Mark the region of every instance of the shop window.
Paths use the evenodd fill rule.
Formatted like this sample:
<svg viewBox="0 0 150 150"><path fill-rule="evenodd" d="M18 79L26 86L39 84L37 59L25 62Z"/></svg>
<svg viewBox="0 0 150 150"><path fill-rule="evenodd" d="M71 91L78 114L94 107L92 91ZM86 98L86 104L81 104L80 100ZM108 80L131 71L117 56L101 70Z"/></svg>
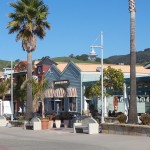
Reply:
<svg viewBox="0 0 150 150"><path fill-rule="evenodd" d="M76 111L76 98L74 97L69 97L69 111Z"/></svg>
<svg viewBox="0 0 150 150"><path fill-rule="evenodd" d="M54 98L51 98L51 102L50 100L51 104L51 110L54 111Z"/></svg>
<svg viewBox="0 0 150 150"><path fill-rule="evenodd" d="M56 104L58 111L64 111L64 98L59 98L60 101L56 102Z"/></svg>

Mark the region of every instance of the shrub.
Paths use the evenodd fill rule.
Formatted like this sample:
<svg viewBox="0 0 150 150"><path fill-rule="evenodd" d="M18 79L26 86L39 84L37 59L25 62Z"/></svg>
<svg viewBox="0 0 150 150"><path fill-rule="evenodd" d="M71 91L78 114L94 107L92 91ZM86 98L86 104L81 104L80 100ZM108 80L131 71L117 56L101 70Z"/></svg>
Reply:
<svg viewBox="0 0 150 150"><path fill-rule="evenodd" d="M143 125L150 125L150 114L142 114L140 118L141 121Z"/></svg>
<svg viewBox="0 0 150 150"><path fill-rule="evenodd" d="M117 120L121 123L126 123L127 117L126 115L122 113L123 114L121 114L117 116Z"/></svg>
<svg viewBox="0 0 150 150"><path fill-rule="evenodd" d="M64 120L68 120L72 118L72 114L68 112L63 112L62 115L62 119Z"/></svg>
<svg viewBox="0 0 150 150"><path fill-rule="evenodd" d="M54 114L46 114L48 115L44 116L50 120L53 120L54 116Z"/></svg>
<svg viewBox="0 0 150 150"><path fill-rule="evenodd" d="M25 120L25 116L21 115L18 117L18 120L22 121L20 120Z"/></svg>

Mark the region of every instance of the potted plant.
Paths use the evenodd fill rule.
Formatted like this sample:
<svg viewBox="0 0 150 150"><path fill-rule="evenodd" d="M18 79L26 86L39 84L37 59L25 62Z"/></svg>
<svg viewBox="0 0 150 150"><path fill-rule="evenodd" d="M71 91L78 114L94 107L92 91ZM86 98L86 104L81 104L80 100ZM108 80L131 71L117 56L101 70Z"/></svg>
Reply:
<svg viewBox="0 0 150 150"><path fill-rule="evenodd" d="M53 114L48 115L47 116L49 119L49 127L50 129L53 128L53 122L54 124L53 117L54 117Z"/></svg>
<svg viewBox="0 0 150 150"><path fill-rule="evenodd" d="M60 128L61 126L60 114L59 116L58 114L54 117L56 128Z"/></svg>
<svg viewBox="0 0 150 150"><path fill-rule="evenodd" d="M63 114L63 118L64 128L68 128L69 126L69 121L71 117L71 114L68 112L64 113Z"/></svg>
<svg viewBox="0 0 150 150"><path fill-rule="evenodd" d="M41 125L42 129L48 129L49 127L49 118L45 117L46 118L41 118Z"/></svg>

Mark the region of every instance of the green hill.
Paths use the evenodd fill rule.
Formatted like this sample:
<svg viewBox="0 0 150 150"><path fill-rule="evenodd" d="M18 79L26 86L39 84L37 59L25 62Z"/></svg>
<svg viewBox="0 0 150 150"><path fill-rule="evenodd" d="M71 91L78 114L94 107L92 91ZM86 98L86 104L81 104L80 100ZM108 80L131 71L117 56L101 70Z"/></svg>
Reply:
<svg viewBox="0 0 150 150"><path fill-rule="evenodd" d="M144 51L137 51L136 54L136 63L142 65L144 65L150 62L150 48L146 48L148 49L144 49ZM108 63L113 64L120 64L118 63L130 64L130 56L129 54L127 55L122 55L112 56L106 59Z"/></svg>
<svg viewBox="0 0 150 150"><path fill-rule="evenodd" d="M93 62L89 60L88 59L88 55L86 54L81 54L83 55L72 56L74 55L67 57L59 57L51 58L53 61L58 62L67 62L72 61L76 63L101 63L101 62L100 58L97 58L95 62ZM122 63L126 64L130 64L130 54L126 54L128 55L118 55L109 57L104 59L104 63L107 64L118 64ZM150 62L150 48L148 48L141 51L137 51L136 54L136 60L137 64L144 65ZM0 70L1 72L3 68L8 68L6 67L10 68L11 66L11 62L9 61L4 60L0 60ZM14 64L18 62L16 61L14 62L12 63Z"/></svg>
<svg viewBox="0 0 150 150"><path fill-rule="evenodd" d="M50 58L54 61L57 62L67 62L72 61L76 63L93 63L92 61L88 60L88 61L77 60L79 59L68 57L58 57L54 58ZM94 63L98 63L99 62L94 62Z"/></svg>
<svg viewBox="0 0 150 150"><path fill-rule="evenodd" d="M11 62L9 61L4 60L0 60L0 70L1 72L3 68L10 68L11 66Z"/></svg>

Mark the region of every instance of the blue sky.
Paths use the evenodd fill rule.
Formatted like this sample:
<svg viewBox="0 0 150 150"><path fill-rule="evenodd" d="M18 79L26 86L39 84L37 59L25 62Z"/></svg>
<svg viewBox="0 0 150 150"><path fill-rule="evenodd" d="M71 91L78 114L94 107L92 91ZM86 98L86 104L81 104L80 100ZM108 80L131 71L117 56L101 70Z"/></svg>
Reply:
<svg viewBox="0 0 150 150"><path fill-rule="evenodd" d="M50 22L51 26L51 30L47 30L46 37L42 40L37 39L37 47L33 54L33 59L39 59L45 56L55 57L68 56L71 54L77 55L86 54L90 54L90 45L94 44L96 45L100 45L100 38L97 38L102 30L104 37L104 58L115 55L122 55L129 54L130 50L130 15L128 9L128 0L44 0L44 2L49 8L48 22ZM0 26L0 59L3 60L17 60L15 59L26 60L27 55L25 51L23 51L21 46L21 42L16 42L15 39L16 34L12 35L8 34L7 24L10 20L7 16L8 13L13 12L9 5L10 2L14 2L17 0L0 0L1 9L0 10L1 17ZM150 48L150 0L136 0L136 51L144 50L146 48ZM100 49L94 49L99 56L100 53Z"/></svg>

